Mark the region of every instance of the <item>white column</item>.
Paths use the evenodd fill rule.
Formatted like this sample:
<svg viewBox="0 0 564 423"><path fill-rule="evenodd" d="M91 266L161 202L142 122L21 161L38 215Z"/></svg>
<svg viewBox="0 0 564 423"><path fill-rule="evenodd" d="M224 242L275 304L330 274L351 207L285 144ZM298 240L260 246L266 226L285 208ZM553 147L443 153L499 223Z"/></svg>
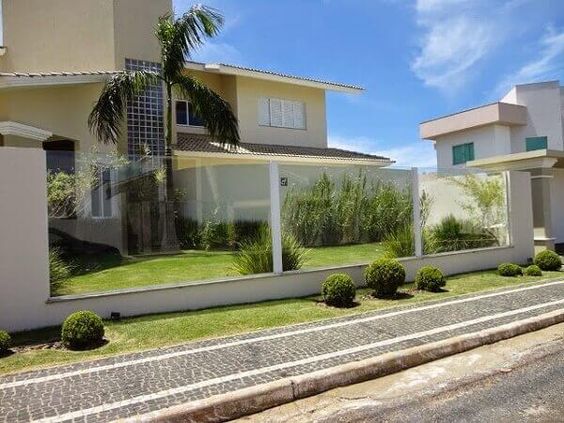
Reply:
<svg viewBox="0 0 564 423"><path fill-rule="evenodd" d="M280 200L280 185L279 168L278 163L274 161L270 161L269 165L270 187L270 213L272 244L273 266L273 272L276 274L283 274L282 255L281 221Z"/></svg>
<svg viewBox="0 0 564 423"><path fill-rule="evenodd" d="M419 183L419 177L417 168L411 168L412 182L412 191L413 213L413 229L414 233L415 255L417 257L422 257L422 239L421 216L420 204Z"/></svg>

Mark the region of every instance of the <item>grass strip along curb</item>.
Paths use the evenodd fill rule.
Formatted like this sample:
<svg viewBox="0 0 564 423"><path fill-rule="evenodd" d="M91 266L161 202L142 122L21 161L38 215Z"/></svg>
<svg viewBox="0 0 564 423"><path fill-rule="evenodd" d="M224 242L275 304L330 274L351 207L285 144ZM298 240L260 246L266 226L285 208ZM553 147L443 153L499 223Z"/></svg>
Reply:
<svg viewBox="0 0 564 423"><path fill-rule="evenodd" d="M357 361L326 369L232 392L150 413L125 420L131 423L140 421L195 422L223 422L262 411L277 406L324 392L328 390L361 382L394 373L439 359L530 332L542 329L552 325L564 322L564 309L552 312L500 326L398 351L390 352L365 360Z"/></svg>

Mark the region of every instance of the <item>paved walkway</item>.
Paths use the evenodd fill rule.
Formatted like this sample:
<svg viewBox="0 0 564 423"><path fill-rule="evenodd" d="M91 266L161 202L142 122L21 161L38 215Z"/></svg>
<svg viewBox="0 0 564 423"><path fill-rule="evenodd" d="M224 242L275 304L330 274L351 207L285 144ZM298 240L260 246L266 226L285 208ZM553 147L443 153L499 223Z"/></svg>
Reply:
<svg viewBox="0 0 564 423"><path fill-rule="evenodd" d="M87 363L82 363L0 377L0 422L43 421L107 422L120 418L140 415L172 406L243 388L375 356L385 353L497 326L564 308L564 280L432 302L422 305L382 311L213 340L191 343L175 347L114 357Z"/></svg>

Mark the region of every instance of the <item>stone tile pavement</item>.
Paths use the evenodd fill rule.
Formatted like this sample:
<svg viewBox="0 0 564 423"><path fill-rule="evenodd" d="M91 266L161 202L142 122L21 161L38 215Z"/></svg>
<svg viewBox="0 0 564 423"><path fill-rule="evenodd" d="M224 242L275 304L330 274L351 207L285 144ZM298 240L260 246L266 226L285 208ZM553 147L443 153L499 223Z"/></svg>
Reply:
<svg viewBox="0 0 564 423"><path fill-rule="evenodd" d="M405 307L262 331L225 338L189 343L179 346L120 356L0 377L0 422L40 421L45 422L104 422L135 416L224 393L334 366L459 335L497 326L564 308L564 281L555 281L436 301L417 306Z"/></svg>

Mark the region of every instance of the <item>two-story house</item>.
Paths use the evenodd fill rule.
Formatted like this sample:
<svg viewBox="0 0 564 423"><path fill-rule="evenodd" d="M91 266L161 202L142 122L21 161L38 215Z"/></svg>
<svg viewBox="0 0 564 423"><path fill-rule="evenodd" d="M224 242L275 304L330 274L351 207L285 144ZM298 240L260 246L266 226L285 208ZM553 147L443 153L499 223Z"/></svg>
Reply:
<svg viewBox="0 0 564 423"><path fill-rule="evenodd" d="M427 121L420 124L420 138L434 141L438 167L443 168L468 166L488 170L523 170L531 173L533 200L533 210L536 246L552 248L564 241L564 90L558 81L550 81L515 86L498 102L477 107Z"/></svg>
<svg viewBox="0 0 564 423"><path fill-rule="evenodd" d="M0 47L0 147L32 147L46 150L48 169L74 169L77 155L96 149L101 152L116 150L122 155L131 156L148 148L156 156L164 154L164 99L162 86L153 86L129 105L122 138L117 145L100 145L88 128L87 119L107 79L118 71L144 69L159 71L160 49L153 30L159 17L172 12L172 0L0 0L0 16L1 22ZM230 103L239 123L241 143L237 149L224 148L209 137L201 121L191 110L190 99L176 98L173 148L177 177L174 184L189 183L190 202L197 204L207 200L211 194L193 188L198 173L192 170L214 165L265 163L274 160L285 163L347 166L356 164L382 166L392 163L388 158L332 148L327 146L326 91L359 94L362 87L230 65L186 62L185 70L207 85ZM96 219L96 227L77 237L114 245L122 249L124 235L115 236L116 241L108 241L107 233L117 233L124 226L118 196L113 194L113 174L100 173L99 187L93 191L82 211L84 219ZM222 190L213 189L214 201L223 196ZM245 204L257 204L249 201L237 203L243 214ZM100 229L101 221L106 221L105 229ZM248 180L240 180L239 186L247 184ZM84 222L74 226L88 227Z"/></svg>

